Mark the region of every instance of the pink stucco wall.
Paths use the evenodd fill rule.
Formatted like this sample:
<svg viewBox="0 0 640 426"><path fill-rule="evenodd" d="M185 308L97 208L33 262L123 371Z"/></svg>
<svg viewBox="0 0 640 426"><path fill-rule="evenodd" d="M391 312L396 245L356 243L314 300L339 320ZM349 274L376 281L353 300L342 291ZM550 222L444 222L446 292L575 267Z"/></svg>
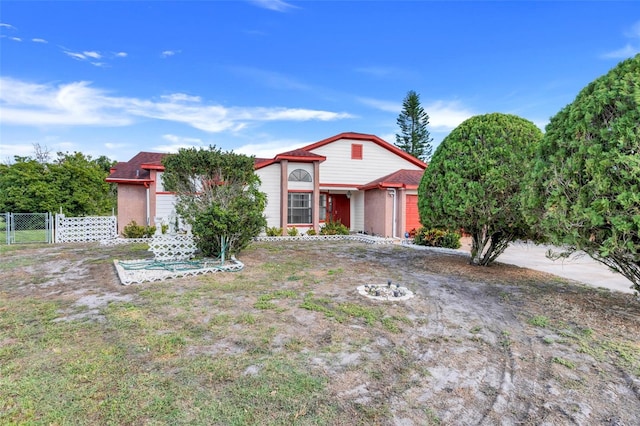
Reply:
<svg viewBox="0 0 640 426"><path fill-rule="evenodd" d="M365 192L365 221L365 232L384 237L392 237L392 229L391 224L393 211L392 208L392 198L388 195L386 190L374 189Z"/></svg>
<svg viewBox="0 0 640 426"><path fill-rule="evenodd" d="M142 185L131 185L119 184L117 201L118 207L118 230L119 234L122 234L124 227L134 219L138 225L146 225L146 188Z"/></svg>

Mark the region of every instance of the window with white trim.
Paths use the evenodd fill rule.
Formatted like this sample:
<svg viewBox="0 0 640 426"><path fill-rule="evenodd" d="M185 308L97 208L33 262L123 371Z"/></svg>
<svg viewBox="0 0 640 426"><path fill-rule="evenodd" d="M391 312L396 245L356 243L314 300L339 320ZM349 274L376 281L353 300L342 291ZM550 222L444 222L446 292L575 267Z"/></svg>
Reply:
<svg viewBox="0 0 640 426"><path fill-rule="evenodd" d="M288 213L287 222L290 224L312 224L312 193L308 192L290 192L288 195Z"/></svg>
<svg viewBox="0 0 640 426"><path fill-rule="evenodd" d="M289 174L288 181L295 182L312 182L312 179L310 174L306 170L300 169L295 169Z"/></svg>
<svg viewBox="0 0 640 426"><path fill-rule="evenodd" d="M327 194L321 193L319 199L319 220L322 221L326 221L327 211Z"/></svg>

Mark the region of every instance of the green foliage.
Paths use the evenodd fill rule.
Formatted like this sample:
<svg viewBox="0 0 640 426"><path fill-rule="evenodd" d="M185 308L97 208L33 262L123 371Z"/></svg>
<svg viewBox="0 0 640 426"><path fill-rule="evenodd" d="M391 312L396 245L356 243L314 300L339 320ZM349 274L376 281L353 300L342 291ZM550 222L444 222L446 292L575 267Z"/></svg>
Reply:
<svg viewBox="0 0 640 426"><path fill-rule="evenodd" d="M536 315L528 320L528 323L535 326L540 327L547 327L549 324L549 318L545 316L541 315Z"/></svg>
<svg viewBox="0 0 640 426"><path fill-rule="evenodd" d="M553 357L551 362L556 363L562 365L569 369L575 369L577 365L573 362L560 357Z"/></svg>
<svg viewBox="0 0 640 426"><path fill-rule="evenodd" d="M472 117L461 124L448 135L438 147L421 181L418 200L421 222L426 228L463 229L472 236L471 263L486 266L495 260L506 248L512 240L529 237L530 231L522 213L521 193L524 186L523 171L527 169L533 155L535 147L542 137L542 132L531 122L513 115L495 113Z"/></svg>
<svg viewBox="0 0 640 426"><path fill-rule="evenodd" d="M208 149L181 149L178 154L165 157L163 161L165 168L163 180L166 189L177 194L176 211L192 228L198 247L205 256L233 255L245 248L267 225L263 213L266 203L266 195L259 191L260 180L254 172L254 157L222 151L212 146Z"/></svg>
<svg viewBox="0 0 640 426"><path fill-rule="evenodd" d="M527 217L552 243L565 246L570 250L581 250L630 279L635 289L640 290L640 54L619 64L605 75L598 78L584 88L573 101L554 116L546 128L546 134L539 148L532 174L531 191L527 194L526 203L530 212Z"/></svg>
<svg viewBox="0 0 640 426"><path fill-rule="evenodd" d="M319 235L349 235L349 229L339 221L328 220L320 229Z"/></svg>
<svg viewBox="0 0 640 426"><path fill-rule="evenodd" d="M460 239L461 235L457 232L439 229L429 229L422 227L416 233L414 239L414 243L419 245L435 247L439 247L457 249L461 247Z"/></svg>
<svg viewBox="0 0 640 426"><path fill-rule="evenodd" d="M317 235L316 231L314 230L316 229L311 228L307 230L306 233L307 236L313 236Z"/></svg>
<svg viewBox="0 0 640 426"><path fill-rule="evenodd" d="M265 230L267 236L282 236L282 228L278 227L267 227Z"/></svg>
<svg viewBox="0 0 640 426"><path fill-rule="evenodd" d="M432 151L432 139L429 132L426 127L429 123L429 116L420 104L419 95L414 91L409 91L403 101L403 108L397 119L397 123L400 128L400 133L396 135L396 140L395 145L399 148L419 159L425 161L431 157Z"/></svg>
<svg viewBox="0 0 640 426"><path fill-rule="evenodd" d="M0 211L17 212L52 212L62 210L67 216L100 215L110 214L116 203L115 187L105 181L112 163L105 156L95 160L78 152L72 154L59 152L55 161L51 163L41 163L29 157L15 157L15 162L10 165L0 165Z"/></svg>
<svg viewBox="0 0 640 426"><path fill-rule="evenodd" d="M297 228L295 227L291 227L293 228L288 228L287 231L288 236L298 236L299 234L299 232Z"/></svg>
<svg viewBox="0 0 640 426"><path fill-rule="evenodd" d="M149 238L153 236L156 230L156 226L146 226L138 225L136 221L132 220L130 223L125 226L123 230L123 234L125 238Z"/></svg>

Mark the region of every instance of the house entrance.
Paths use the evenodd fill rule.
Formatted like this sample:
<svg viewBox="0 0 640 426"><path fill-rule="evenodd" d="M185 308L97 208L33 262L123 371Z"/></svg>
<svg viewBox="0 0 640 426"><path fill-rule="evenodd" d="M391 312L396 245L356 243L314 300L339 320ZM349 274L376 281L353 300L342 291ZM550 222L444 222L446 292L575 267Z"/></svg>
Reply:
<svg viewBox="0 0 640 426"><path fill-rule="evenodd" d="M350 199L346 195L342 194L328 194L327 211L327 219L341 223L348 228L350 228Z"/></svg>

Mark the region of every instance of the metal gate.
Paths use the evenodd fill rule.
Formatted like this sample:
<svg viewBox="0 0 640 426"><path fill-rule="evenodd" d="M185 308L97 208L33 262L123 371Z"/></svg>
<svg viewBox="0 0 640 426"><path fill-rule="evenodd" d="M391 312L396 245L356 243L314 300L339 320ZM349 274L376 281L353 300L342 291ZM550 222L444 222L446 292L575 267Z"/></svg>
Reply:
<svg viewBox="0 0 640 426"><path fill-rule="evenodd" d="M6 213L0 216L0 233L4 228L6 236L6 244L39 243L53 243L53 237L52 233L53 225L53 216L49 213Z"/></svg>

